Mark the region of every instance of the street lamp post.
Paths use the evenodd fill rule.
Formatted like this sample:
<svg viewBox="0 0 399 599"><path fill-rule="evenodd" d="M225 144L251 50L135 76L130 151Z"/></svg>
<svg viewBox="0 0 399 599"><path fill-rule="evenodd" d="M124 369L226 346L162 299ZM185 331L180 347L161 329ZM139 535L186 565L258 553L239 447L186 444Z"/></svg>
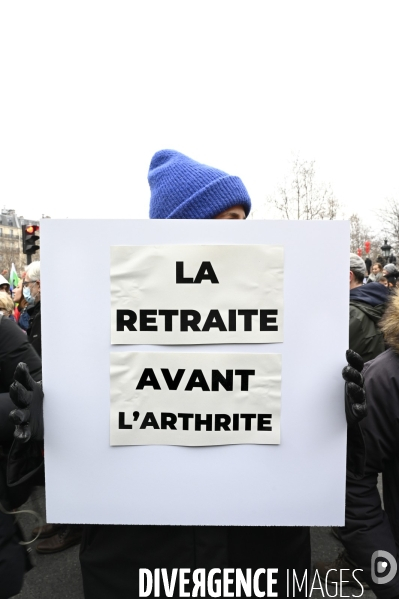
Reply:
<svg viewBox="0 0 399 599"><path fill-rule="evenodd" d="M382 254L385 260L385 264L387 264L390 255L390 251L392 248L393 247L389 245L386 239L384 241L384 245L380 248L382 252Z"/></svg>

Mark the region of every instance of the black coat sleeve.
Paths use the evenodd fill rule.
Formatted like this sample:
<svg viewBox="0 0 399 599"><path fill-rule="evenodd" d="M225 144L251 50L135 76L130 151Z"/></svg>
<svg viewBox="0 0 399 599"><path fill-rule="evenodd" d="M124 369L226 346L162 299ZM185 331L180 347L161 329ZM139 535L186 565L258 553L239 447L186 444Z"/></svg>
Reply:
<svg viewBox="0 0 399 599"><path fill-rule="evenodd" d="M41 360L29 342L26 334L18 327L16 323L9 319L2 318L0 322L0 445L6 445L12 441L14 427L8 417L11 410L16 409L8 394L8 391L13 379L16 366L20 362L25 362L28 366L31 374L34 380L38 381L42 379Z"/></svg>
<svg viewBox="0 0 399 599"><path fill-rule="evenodd" d="M9 388L12 382L16 366L20 362L25 362L28 366L32 377L37 381L41 380L42 375L41 366L41 360L29 342L26 334L18 327L16 323L9 319L2 318L0 322L0 445L8 445L12 440L14 427L8 417L11 410L15 409L15 406L11 400L8 393Z"/></svg>
<svg viewBox="0 0 399 599"><path fill-rule="evenodd" d="M30 480L35 473L42 469L43 459L41 448L41 444L31 440L25 444L13 439L14 426L10 426L9 413L15 407L9 396L8 391L13 380L15 369L19 362L25 362L28 366L32 377L39 382L42 378L41 359L29 342L26 334L11 320L2 318L0 324L0 444L7 453L7 463L6 467L8 487L20 487L9 491L9 498L14 508L24 502L29 494L30 486Z"/></svg>
<svg viewBox="0 0 399 599"><path fill-rule="evenodd" d="M28 366L32 377L37 381L41 380L42 376L41 367L41 359L28 340L27 335L18 326L13 320L2 318L0 325L0 392L7 393L12 382L16 366L20 362L25 362Z"/></svg>
<svg viewBox="0 0 399 599"><path fill-rule="evenodd" d="M388 512L383 510L377 486L378 474L382 472L384 480L393 481L392 472L397 472L396 467L399 457L399 358L389 349L367 365L364 372L365 383L368 405L368 416L360 423L365 440L366 454L365 473L362 479L355 479L348 471L347 478L346 501L346 518L345 527L341 530L342 540L350 556L363 571L366 579L379 599L391 599L399 594L399 571L391 582L376 585L371 578L371 558L374 552L380 550L388 551L398 562L399 556L399 538L395 538L395 529L391 522L394 511L393 505ZM394 502L396 512L399 507L399 495ZM392 484L387 485L392 490Z"/></svg>

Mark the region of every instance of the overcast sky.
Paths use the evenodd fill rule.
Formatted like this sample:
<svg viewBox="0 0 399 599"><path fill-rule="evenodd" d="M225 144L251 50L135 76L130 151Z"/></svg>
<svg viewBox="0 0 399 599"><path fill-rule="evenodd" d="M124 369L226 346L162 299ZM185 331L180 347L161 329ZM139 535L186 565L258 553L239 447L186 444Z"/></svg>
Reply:
<svg viewBox="0 0 399 599"><path fill-rule="evenodd" d="M357 211L367 222L373 222L373 209L383 206L385 197L399 197L399 115L397 2L250 1L143 1L123 0L48 2L17 1L0 3L0 207L14 208L22 216L36 218L43 214L58 218L147 218L149 194L147 171L153 152L163 148L174 148L200 161L242 177L257 209L287 172L292 153L299 152L303 158L314 159L319 177L330 183L348 215Z"/></svg>

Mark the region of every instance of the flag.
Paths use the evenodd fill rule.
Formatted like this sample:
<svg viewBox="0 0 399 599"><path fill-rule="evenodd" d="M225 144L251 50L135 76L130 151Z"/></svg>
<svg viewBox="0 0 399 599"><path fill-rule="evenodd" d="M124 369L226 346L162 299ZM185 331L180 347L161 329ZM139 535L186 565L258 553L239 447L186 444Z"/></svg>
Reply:
<svg viewBox="0 0 399 599"><path fill-rule="evenodd" d="M10 276L9 280L10 288L11 292L17 285L18 287L19 279L19 278L16 271L14 263L13 262L11 268L10 272Z"/></svg>

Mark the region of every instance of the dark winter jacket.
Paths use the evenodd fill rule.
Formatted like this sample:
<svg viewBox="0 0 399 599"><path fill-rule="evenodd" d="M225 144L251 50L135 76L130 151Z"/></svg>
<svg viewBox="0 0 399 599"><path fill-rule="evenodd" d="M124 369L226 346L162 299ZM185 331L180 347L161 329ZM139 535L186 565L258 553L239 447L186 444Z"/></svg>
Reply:
<svg viewBox="0 0 399 599"><path fill-rule="evenodd" d="M342 531L342 539L348 552L359 568L363 568L365 576L379 599L390 599L399 596L399 569L393 580L384 584L376 584L371 579L371 557L375 551L382 550L389 552L398 563L399 557L399 295L395 295L389 304L381 324L386 340L391 347L372 361L366 364L363 373L368 405L368 415L359 423L363 434L366 451L365 471L362 480L357 480L348 472L347 477L346 506L346 524ZM384 511L382 507L377 485L378 473L382 473L383 483Z"/></svg>
<svg viewBox="0 0 399 599"><path fill-rule="evenodd" d="M10 398L8 392L17 364L22 361L28 364L32 376L36 381L41 380L41 360L29 342L25 333L19 328L17 324L9 319L1 318L0 323L0 504L8 511L17 507L27 499L30 489L30 480L42 467L43 460L40 448L36 442L30 442L23 444L13 440L13 426L9 418L9 412L15 407ZM27 567L26 552L19 543L20 538L13 517L0 511L0 599L5 599L17 594L20 590L24 573Z"/></svg>
<svg viewBox="0 0 399 599"><path fill-rule="evenodd" d="M389 293L387 288L379 283L372 283L360 286L350 290L350 312L349 335L349 348L355 351L362 357L365 362L371 360L376 357L385 350L384 338L378 324L384 312Z"/></svg>
<svg viewBox="0 0 399 599"><path fill-rule="evenodd" d="M40 357L41 355L41 302L39 301L32 307L28 308L27 312L28 312L30 319L29 323L29 327L27 331L28 338L30 342Z"/></svg>
<svg viewBox="0 0 399 599"><path fill-rule="evenodd" d="M18 326L24 330L25 331L27 331L29 327L29 322L30 320L27 307L25 307L20 313L18 320Z"/></svg>

